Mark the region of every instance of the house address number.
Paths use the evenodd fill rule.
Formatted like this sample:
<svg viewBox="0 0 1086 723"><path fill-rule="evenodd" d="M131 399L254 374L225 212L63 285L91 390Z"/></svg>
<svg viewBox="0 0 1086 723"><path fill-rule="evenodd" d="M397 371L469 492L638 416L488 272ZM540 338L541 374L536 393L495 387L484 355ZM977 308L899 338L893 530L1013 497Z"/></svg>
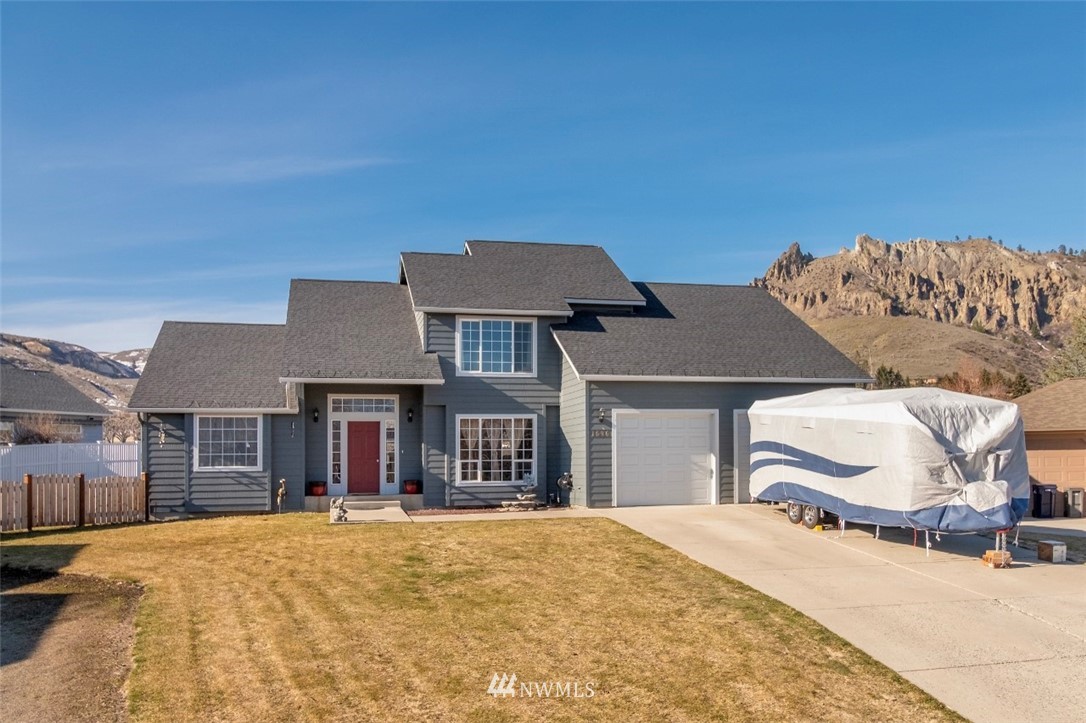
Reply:
<svg viewBox="0 0 1086 723"><path fill-rule="evenodd" d="M611 429L593 429L591 435L592 437L597 438L611 438Z"/></svg>

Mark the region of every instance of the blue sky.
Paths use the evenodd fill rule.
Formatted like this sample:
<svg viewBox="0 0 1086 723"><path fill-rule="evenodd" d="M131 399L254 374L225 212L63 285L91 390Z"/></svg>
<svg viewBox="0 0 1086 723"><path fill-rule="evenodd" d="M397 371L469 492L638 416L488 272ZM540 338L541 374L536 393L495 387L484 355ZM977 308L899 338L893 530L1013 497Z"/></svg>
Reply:
<svg viewBox="0 0 1086 723"><path fill-rule="evenodd" d="M989 235L1031 248L1086 247L1086 8L1085 4L548 4L544 5L354 4L4 4L2 8L2 222L0 322L4 331L57 338L105 351L151 344L163 319L282 322L290 277L395 280L399 250L460 251L465 238L601 243L633 279L746 284L794 240L816 254L832 253L863 231L887 240Z"/></svg>

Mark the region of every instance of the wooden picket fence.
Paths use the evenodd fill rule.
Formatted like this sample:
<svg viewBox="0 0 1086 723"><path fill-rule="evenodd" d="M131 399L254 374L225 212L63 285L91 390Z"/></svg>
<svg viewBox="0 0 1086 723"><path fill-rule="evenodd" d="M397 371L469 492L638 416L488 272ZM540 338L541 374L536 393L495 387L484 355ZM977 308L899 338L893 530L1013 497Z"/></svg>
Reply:
<svg viewBox="0 0 1086 723"><path fill-rule="evenodd" d="M0 481L0 531L23 530L31 531L36 527L102 525L148 521L146 474L136 477L110 476L87 480L84 475L32 475L26 474L22 482Z"/></svg>

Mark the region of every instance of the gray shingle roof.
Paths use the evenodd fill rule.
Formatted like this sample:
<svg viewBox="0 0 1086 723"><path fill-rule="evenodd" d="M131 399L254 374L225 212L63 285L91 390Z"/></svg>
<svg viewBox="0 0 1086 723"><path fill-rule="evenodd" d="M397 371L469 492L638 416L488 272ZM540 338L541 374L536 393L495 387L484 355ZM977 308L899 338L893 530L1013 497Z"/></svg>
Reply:
<svg viewBox="0 0 1086 723"><path fill-rule="evenodd" d="M580 375L801 379L864 379L868 377L855 364L762 289L753 287L652 283L634 283L649 304L631 314L578 314L570 323L552 327L555 337Z"/></svg>
<svg viewBox="0 0 1086 723"><path fill-rule="evenodd" d="M59 376L49 371L29 369L5 359L0 359L0 409L86 416L108 416L110 412Z"/></svg>
<svg viewBox="0 0 1086 723"><path fill-rule="evenodd" d="M295 279L291 283L285 346L280 372L283 378L301 378L411 380L443 380L437 356L423 352L407 287L392 283L353 281L324 281Z"/></svg>
<svg viewBox="0 0 1086 723"><path fill-rule="evenodd" d="M162 327L129 403L130 409L288 409L285 385L279 382L279 368L283 350L284 325L206 323L166 321Z"/></svg>
<svg viewBox="0 0 1086 723"><path fill-rule="evenodd" d="M401 260L415 307L425 309L505 310L551 312L568 315L570 308L565 299L605 300L629 304L643 304L644 300L606 252L600 246L481 241L468 241L465 254L402 253Z"/></svg>
<svg viewBox="0 0 1086 723"><path fill-rule="evenodd" d="M1030 432L1055 431L1086 431L1086 378L1071 378L1054 383L1012 400L1018 405L1023 419L1025 431Z"/></svg>

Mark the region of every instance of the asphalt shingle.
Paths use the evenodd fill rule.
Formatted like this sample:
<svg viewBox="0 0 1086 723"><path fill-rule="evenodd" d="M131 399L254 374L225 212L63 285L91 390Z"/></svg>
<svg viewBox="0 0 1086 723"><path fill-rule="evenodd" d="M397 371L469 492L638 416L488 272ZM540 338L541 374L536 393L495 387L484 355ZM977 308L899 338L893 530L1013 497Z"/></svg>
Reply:
<svg viewBox="0 0 1086 723"><path fill-rule="evenodd" d="M1073 378L1054 383L1013 400L1018 405L1027 432L1057 431L1077 431L1086 430L1086 378Z"/></svg>
<svg viewBox="0 0 1086 723"><path fill-rule="evenodd" d="M294 279L291 284L284 352L280 369L282 378L332 379L442 380L437 356L423 352L407 287L393 283L354 281L323 281Z"/></svg>
<svg viewBox="0 0 1086 723"><path fill-rule="evenodd" d="M647 306L628 314L580 313L567 324L552 327L554 335L580 375L819 379L865 379L869 376L764 290L752 287L634 282L635 286L647 301Z"/></svg>
<svg viewBox="0 0 1086 723"><path fill-rule="evenodd" d="M288 409L286 386L279 381L279 369L283 351L284 325L208 323L166 321L163 325L129 403L130 409Z"/></svg>
<svg viewBox="0 0 1086 723"><path fill-rule="evenodd" d="M615 301L620 304L643 304L644 300L606 252L600 246L485 241L468 241L465 255L403 252L401 259L414 304L416 308L535 311L568 314L570 309L567 299Z"/></svg>
<svg viewBox="0 0 1086 723"><path fill-rule="evenodd" d="M58 375L46 370L29 369L6 359L0 359L0 408L11 410L104 417L109 415L109 411L85 395Z"/></svg>

